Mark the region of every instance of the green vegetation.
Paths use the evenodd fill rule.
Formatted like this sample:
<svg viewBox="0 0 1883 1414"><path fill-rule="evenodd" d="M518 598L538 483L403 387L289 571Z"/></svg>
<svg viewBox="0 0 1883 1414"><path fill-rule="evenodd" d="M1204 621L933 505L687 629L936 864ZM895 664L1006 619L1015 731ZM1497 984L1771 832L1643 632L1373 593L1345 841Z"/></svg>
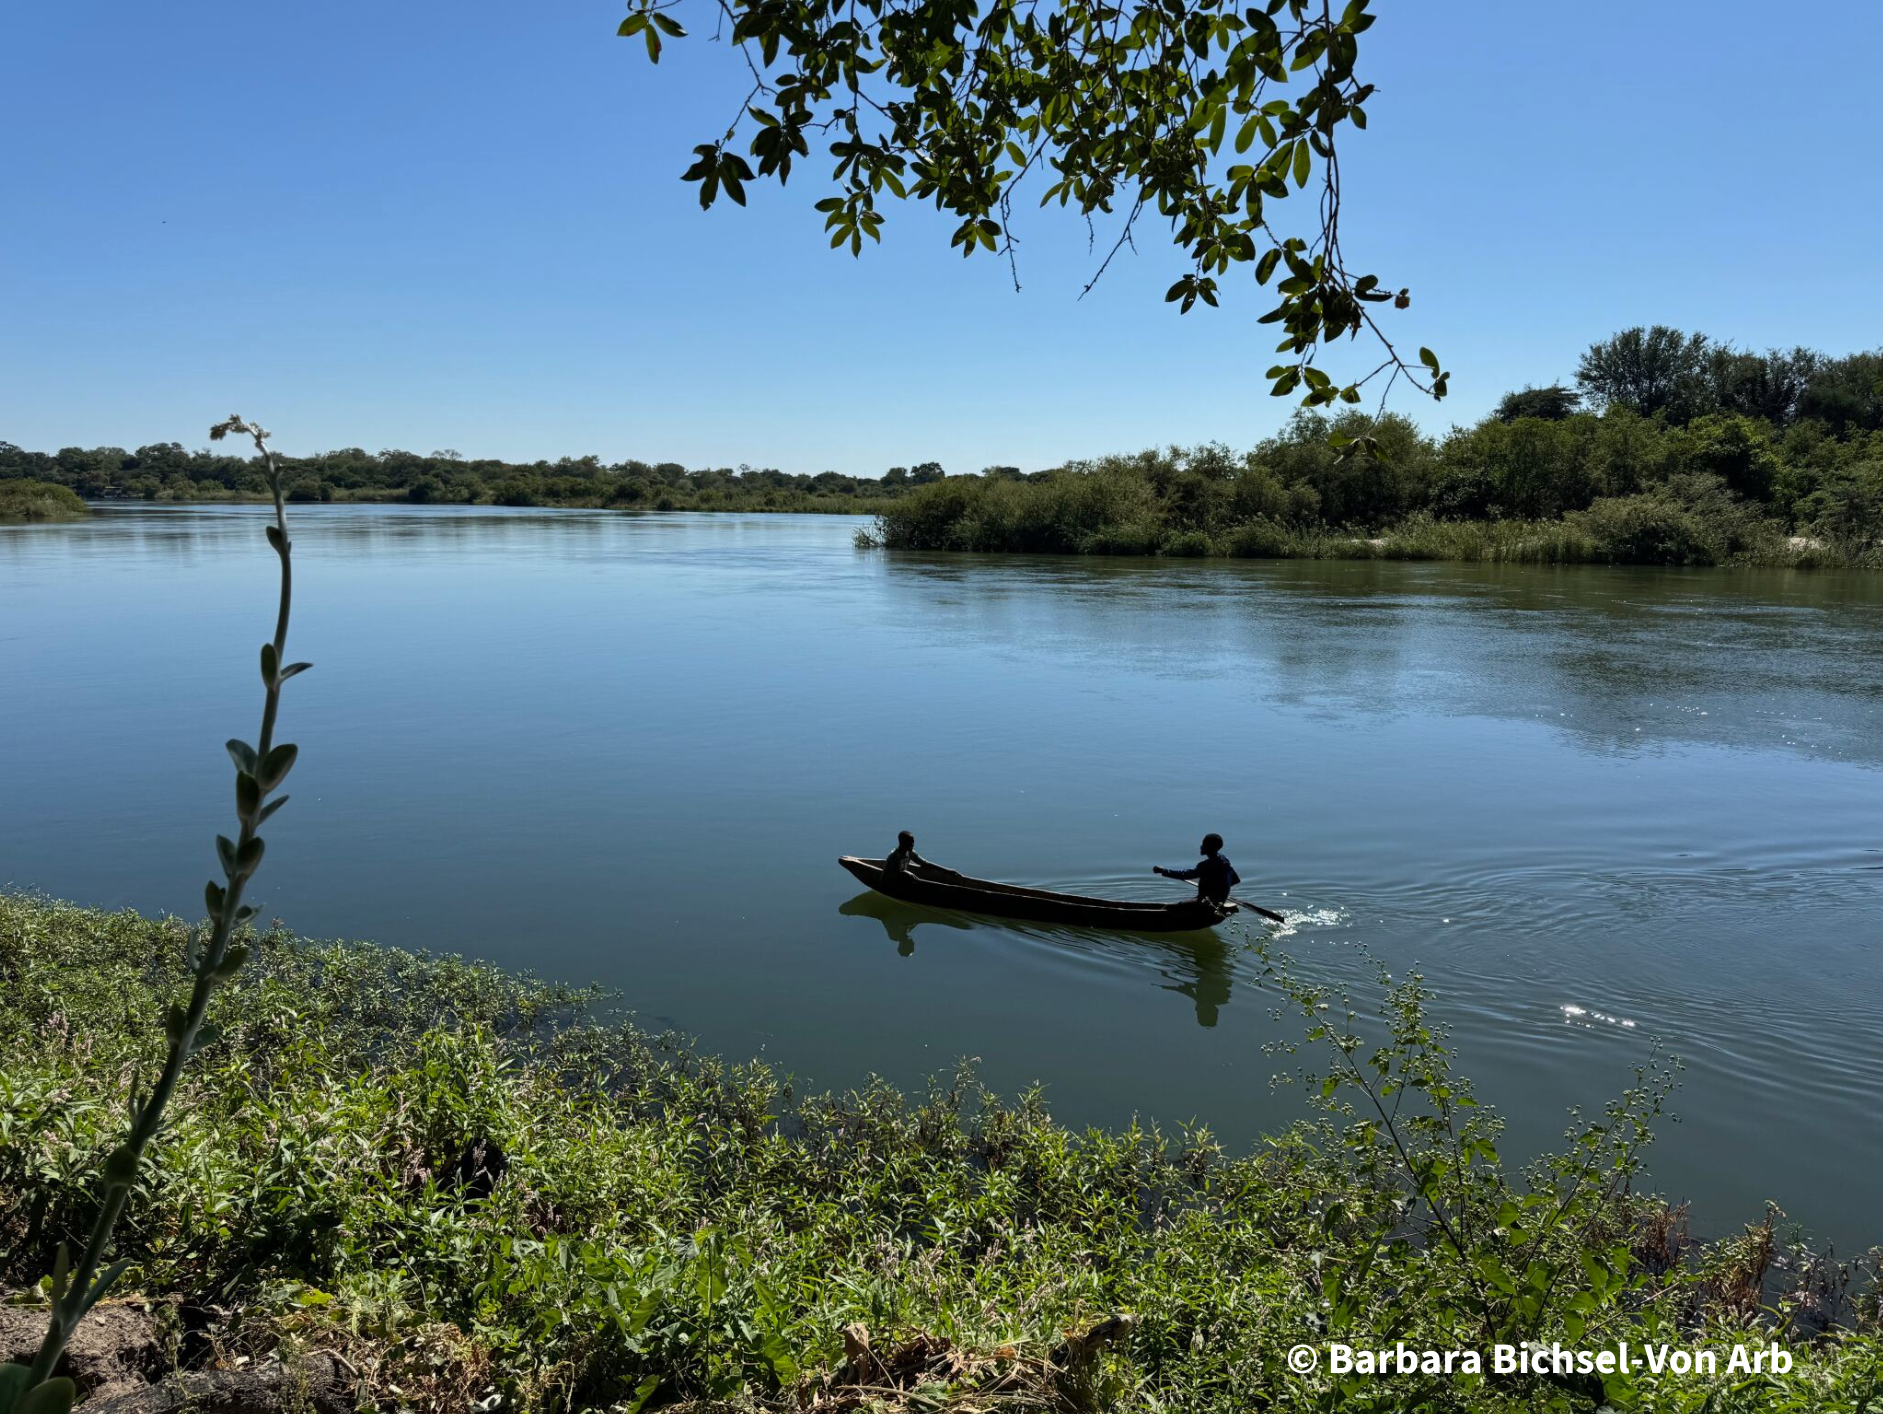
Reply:
<svg viewBox="0 0 1883 1414"><path fill-rule="evenodd" d="M1273 0L1259 8L1222 0L1064 0L1044 11L1027 0L992 0L984 7L895 0L859 0L840 12L819 0L725 0L706 9L718 41L728 18L742 98L700 145L682 179L697 183L702 209L724 196L744 207L747 182L787 179L810 164L813 140L829 152L832 194L817 201L833 248L860 254L866 238L877 242L890 199L920 201L956 220L949 248L1005 259L1019 288L1014 202L1075 210L1095 239L1101 222L1109 228L1088 291L1151 213L1181 255L1184 268L1164 297L1182 313L1219 304L1219 278L1240 266L1274 301L1259 323L1276 326L1282 361L1266 370L1272 396L1302 392L1305 407L1358 402L1367 383L1401 381L1443 399L1449 378L1429 348L1404 359L1375 320L1386 305L1406 309L1410 295L1349 267L1339 231L1342 192L1338 148L1347 127L1365 129L1374 86L1358 76L1361 37L1375 24L1366 0ZM618 31L657 64L666 40L684 37L682 0L632 0ZM1381 361L1344 388L1313 364L1319 346L1366 332ZM1314 198L1288 201L1314 182Z"/></svg>
<svg viewBox="0 0 1883 1414"><path fill-rule="evenodd" d="M1380 1015L1358 1019L1275 960L1271 981L1303 1017L1302 1077L1322 1116L1235 1157L1204 1132L1073 1132L1054 1124L1038 1094L1004 1104L962 1075L913 1103L881 1084L850 1095L803 1097L763 1066L727 1066L598 1017L592 997L460 961L268 933L210 1003L211 1035L184 1076L117 1233L127 1289L180 1294L224 1353L331 1348L361 1371L368 1408L461 1409L497 1390L511 1409L571 1408L720 1397L791 1407L816 1392L834 1409L1569 1409L1860 1410L1883 1388L1873 1289L1851 1290L1852 1272L1785 1246L1768 1221L1704 1250L1686 1242L1684 1214L1630 1191L1665 1082L1649 1076L1596 1120L1576 1120L1563 1153L1519 1171L1496 1154L1497 1122L1453 1071L1415 978L1386 988ZM87 1231L100 1199L100 1159L119 1141L128 1085L160 1062L165 1043L149 1019L188 990L186 925L0 895L0 1281L30 1286L51 1271L55 1246ZM1782 1342L1798 1362L1786 1376L1486 1377L1298 1378L1282 1362L1298 1342L1483 1346L1533 1337L1582 1344Z"/></svg>
<svg viewBox="0 0 1883 1414"><path fill-rule="evenodd" d="M290 772L298 754L295 745L274 743L282 686L312 665L284 661L291 610L291 557L278 459L267 449L268 432L234 415L209 430L213 441L235 432L251 440L263 465L275 514L265 534L278 559L279 576L272 638L258 655L265 696L256 745L230 739L226 748L236 768L237 838L218 835L215 842L225 881L207 883L208 928L188 934L181 958L190 981L187 998L149 1009L164 1016L161 1064L147 1070L152 1079L134 1083L127 1099L128 1120L96 1167L94 1213L80 1245L60 1240L55 1249L46 1293L51 1305L46 1329L31 1365L0 1365L0 1414L67 1414L76 1397L75 1381L57 1371L77 1327L131 1265L131 1259L114 1256L116 1229L138 1182L147 1151L163 1126L165 1112L194 1054L217 1038L206 1020L212 998L240 970L251 948L235 936L258 912L241 901L266 849L258 827L288 802L286 795L268 800Z"/></svg>
<svg viewBox="0 0 1883 1414"><path fill-rule="evenodd" d="M1626 331L1583 355L1578 392L1558 386L1512 393L1493 416L1434 441L1397 415L1300 413L1283 433L1241 456L1217 445L1110 457L1024 478L954 478L919 490L882 512L874 540L895 548L1083 553L1707 564L1735 562L1883 567L1883 351L1833 359L1804 350L1754 355L1659 327Z"/></svg>
<svg viewBox="0 0 1883 1414"><path fill-rule="evenodd" d="M936 462L892 468L880 478L858 478L827 472L812 476L753 468L690 470L676 464L627 461L610 465L593 456L523 464L467 459L449 450L425 456L396 450L371 453L354 447L301 458L280 456L285 495L290 502L395 501L423 504L602 507L636 510L673 510L877 513L907 490L945 475ZM176 443L148 444L130 452L118 447L70 448L39 454L0 440L0 496L13 478L32 478L66 487L89 499L124 497L150 501L271 500L264 468L258 460L211 450L191 451Z"/></svg>
<svg viewBox="0 0 1883 1414"><path fill-rule="evenodd" d="M61 521L83 519L90 513L82 499L68 487L37 480L0 480L0 521Z"/></svg>

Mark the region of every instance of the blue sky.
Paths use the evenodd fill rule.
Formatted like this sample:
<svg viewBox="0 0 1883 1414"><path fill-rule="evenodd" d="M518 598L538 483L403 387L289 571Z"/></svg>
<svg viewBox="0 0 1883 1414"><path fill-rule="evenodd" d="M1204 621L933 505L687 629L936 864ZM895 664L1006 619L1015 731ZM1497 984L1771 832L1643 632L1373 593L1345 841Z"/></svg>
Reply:
<svg viewBox="0 0 1883 1414"><path fill-rule="evenodd" d="M919 208L893 208L883 244L856 260L829 250L816 212L822 166L705 214L678 175L742 95L738 56L701 36L671 45L657 70L614 32L619 2L198 4L99 3L14 7L7 24L7 116L0 144L0 437L33 448L175 440L201 446L208 424L233 409L264 421L289 452L352 445L525 458L581 454L863 473L934 458L954 473L1175 442L1254 443L1288 415L1264 390L1273 347L1252 282L1232 275L1223 308L1179 317L1160 298L1183 264L1152 226L1085 301L1076 297L1094 265L1081 225L1043 213L1027 220L1017 295L1004 263L950 253L943 220ZM1753 346L1800 342L1837 352L1883 343L1877 134L1883 133L1883 5L1857 0L1811 5L1809 25L1740 0L1559 4L1381 0L1362 65L1381 89L1343 158L1348 254L1415 297L1393 332L1438 350L1455 376L1447 403L1395 402L1434 430L1482 415L1507 388L1565 377L1587 343L1629 323L1668 322ZM703 0L682 17L709 32Z"/></svg>

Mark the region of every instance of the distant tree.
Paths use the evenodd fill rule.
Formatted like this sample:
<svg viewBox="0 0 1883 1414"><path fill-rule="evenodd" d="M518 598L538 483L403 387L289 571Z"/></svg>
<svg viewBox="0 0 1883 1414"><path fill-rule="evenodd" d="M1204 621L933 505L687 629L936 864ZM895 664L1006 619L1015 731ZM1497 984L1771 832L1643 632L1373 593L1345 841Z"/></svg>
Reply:
<svg viewBox="0 0 1883 1414"><path fill-rule="evenodd" d="M1256 447L1253 464L1263 468L1284 486L1309 490L1318 517L1330 525L1378 528L1426 504L1436 469L1433 447L1414 424L1395 413L1376 418L1349 409L1333 419L1318 413L1298 412L1281 433ZM1345 456L1333 449L1343 438L1349 443L1363 435L1373 438L1380 450L1379 456Z"/></svg>
<svg viewBox="0 0 1883 1414"><path fill-rule="evenodd" d="M1364 129L1373 86L1356 75L1360 36L1374 24L1366 0L1275 0L1249 7L1232 0L989 0L985 6L941 0L720 0L706 12L729 27L752 81L722 133L698 145L683 179L698 183L702 208L724 195L744 206L746 182L770 177L785 182L814 139L828 146L835 192L818 201L834 249L879 239L886 197L929 203L956 220L951 247L1005 256L1019 285L1012 205L1025 182L1045 183L1039 198L1112 223L1113 240L1091 276L1095 284L1144 215L1167 228L1186 265L1165 296L1182 311L1218 303L1220 277L1238 264L1272 287L1276 302L1260 322L1280 325L1282 360L1266 372L1276 397L1302 389L1306 406L1360 401L1360 386L1383 374L1444 397L1448 377L1432 353L1403 358L1374 320L1380 303L1406 307L1410 296L1350 267L1340 241L1341 175L1337 148L1346 124ZM1319 346L1367 331L1377 339L1382 358L1372 372L1343 388L1313 365ZM618 34L639 39L657 63L665 40L687 33L673 14L684 0L632 0ZM1315 200L1282 203L1317 179Z"/></svg>
<svg viewBox="0 0 1883 1414"><path fill-rule="evenodd" d="M889 469L881 479L885 485L894 486L903 486L909 483L909 470L905 467L897 466Z"/></svg>
<svg viewBox="0 0 1883 1414"><path fill-rule="evenodd" d="M1799 400L1798 416L1823 422L1839 435L1852 430L1883 431L1883 349L1821 361Z"/></svg>
<svg viewBox="0 0 1883 1414"><path fill-rule="evenodd" d="M938 462L924 462L910 469L908 479L911 484L920 485L941 479L946 476L946 472Z"/></svg>
<svg viewBox="0 0 1883 1414"><path fill-rule="evenodd" d="M1718 477L1732 491L1750 500L1763 501L1771 498L1779 467L1769 425L1755 418L1725 414L1710 414L1694 420L1676 441L1677 454L1684 472Z"/></svg>
<svg viewBox="0 0 1883 1414"><path fill-rule="evenodd" d="M1712 351L1708 368L1711 410L1759 418L1782 427L1793 419L1804 393L1824 361L1818 353L1798 346L1788 352L1773 349L1763 355L1719 346Z"/></svg>
<svg viewBox="0 0 1883 1414"><path fill-rule="evenodd" d="M1883 459L1838 469L1800 507L1801 517L1815 533L1833 541L1860 548L1873 547L1883 536Z"/></svg>
<svg viewBox="0 0 1883 1414"><path fill-rule="evenodd" d="M1508 422L1523 418L1536 418L1548 420L1563 420L1578 411L1581 399L1579 394L1561 385L1551 385L1543 388L1527 387L1504 395L1494 415L1500 420Z"/></svg>
<svg viewBox="0 0 1883 1414"><path fill-rule="evenodd" d="M1651 328L1633 327L1592 345L1580 358L1576 377L1583 394L1602 407L1625 404L1646 416L1665 412L1672 421L1685 421L1710 409L1708 374L1713 346L1704 334L1689 334L1657 324Z"/></svg>
<svg viewBox="0 0 1883 1414"><path fill-rule="evenodd" d="M1023 479L1021 470L1018 466L999 465L985 467L981 473L984 478L991 480L998 480L1019 481Z"/></svg>

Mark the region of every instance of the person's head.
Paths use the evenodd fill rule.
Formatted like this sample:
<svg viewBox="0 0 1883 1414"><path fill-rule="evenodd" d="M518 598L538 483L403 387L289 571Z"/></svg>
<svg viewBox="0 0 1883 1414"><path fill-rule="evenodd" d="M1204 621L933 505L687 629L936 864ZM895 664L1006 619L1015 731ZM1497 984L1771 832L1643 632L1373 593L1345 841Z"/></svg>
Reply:
<svg viewBox="0 0 1883 1414"><path fill-rule="evenodd" d="M1201 842L1201 852L1207 856L1213 856L1220 852L1224 845L1223 837L1213 832L1206 835Z"/></svg>
<svg viewBox="0 0 1883 1414"><path fill-rule="evenodd" d="M900 848L908 849L913 848L915 842L915 838L911 832L904 830L899 832L898 837L898 844Z"/></svg>

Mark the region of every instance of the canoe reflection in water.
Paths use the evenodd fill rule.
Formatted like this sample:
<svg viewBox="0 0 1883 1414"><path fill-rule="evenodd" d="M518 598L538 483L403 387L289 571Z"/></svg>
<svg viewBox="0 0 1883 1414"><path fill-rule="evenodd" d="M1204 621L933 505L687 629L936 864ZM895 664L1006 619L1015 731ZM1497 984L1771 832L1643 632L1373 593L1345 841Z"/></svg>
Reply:
<svg viewBox="0 0 1883 1414"><path fill-rule="evenodd" d="M1228 1004L1231 992L1230 944L1213 932L1122 937L1111 931L993 919L898 901L868 890L839 905L841 916L875 919L903 957L915 952L915 932L918 927L963 931L990 930L1032 941L1133 963L1141 960L1157 968L1160 988L1191 999L1199 1026L1215 1027L1219 1009Z"/></svg>

